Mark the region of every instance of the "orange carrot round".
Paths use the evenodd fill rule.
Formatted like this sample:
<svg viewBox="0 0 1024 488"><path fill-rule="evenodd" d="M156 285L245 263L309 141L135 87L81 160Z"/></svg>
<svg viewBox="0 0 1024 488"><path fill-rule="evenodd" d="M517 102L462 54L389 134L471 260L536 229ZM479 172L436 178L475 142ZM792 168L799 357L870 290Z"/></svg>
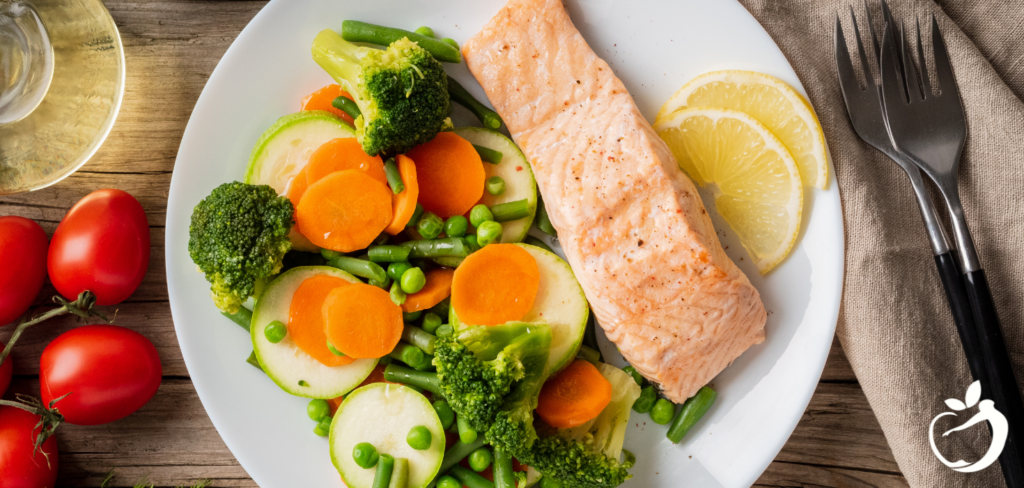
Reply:
<svg viewBox="0 0 1024 488"><path fill-rule="evenodd" d="M426 284L421 290L415 293L407 295L406 299L402 306L403 312L413 312L428 309L436 305L451 295L452 283L455 270L446 268L438 268L430 271L426 273Z"/></svg>
<svg viewBox="0 0 1024 488"><path fill-rule="evenodd" d="M385 231L392 235L396 235L404 230L414 213L419 195L419 189L415 162L405 155L397 155L396 161L403 184L405 188L401 193L392 196L393 212L392 220Z"/></svg>
<svg viewBox="0 0 1024 488"><path fill-rule="evenodd" d="M303 99L301 110L306 111L327 111L341 118L350 124L353 124L353 118L343 111L334 107L332 104L333 100L339 96L344 96L351 99L351 95L345 91L337 84L330 84L314 92Z"/></svg>
<svg viewBox="0 0 1024 488"><path fill-rule="evenodd" d="M305 171L300 170L292 180L287 191L287 195L292 203L294 208L297 208L302 196L303 196L308 187L308 185Z"/></svg>
<svg viewBox="0 0 1024 488"><path fill-rule="evenodd" d="M612 385L598 370L595 366L585 360L575 360L561 372L547 381L542 388L538 401L536 412L546 423L557 428L569 428L581 425L597 417L610 402L612 393Z"/></svg>
<svg viewBox="0 0 1024 488"><path fill-rule="evenodd" d="M426 211L432 212L445 219L451 216L465 214L482 197L486 178L482 160L471 143L452 132L440 132L433 140L412 149L407 154L416 164L418 182L420 189L419 201Z"/></svg>
<svg viewBox="0 0 1024 488"><path fill-rule="evenodd" d="M304 236L319 247L341 252L350 252L368 247L392 220L391 201L392 192L388 187L359 170L345 170L333 173L310 185L300 201L296 211L296 221Z"/></svg>
<svg viewBox="0 0 1024 488"><path fill-rule="evenodd" d="M322 309L326 336L338 350L348 356L356 358L380 358L392 351L400 340L404 326L401 308L392 302L388 292L374 286L360 283L337 289L326 297Z"/></svg>
<svg viewBox="0 0 1024 488"><path fill-rule="evenodd" d="M353 138L336 138L321 145L310 157L305 169L307 181L311 185L326 176L337 171L353 169L360 170L377 180L386 185L387 181L382 159L378 156L369 156L363 150L357 139Z"/></svg>
<svg viewBox="0 0 1024 488"><path fill-rule="evenodd" d="M321 310L325 299L332 290L353 285L345 280L331 275L317 275L303 281L294 293L289 311L289 318L287 326L288 336L299 348L321 363L328 367L340 366L352 363L354 358L334 355L327 347L327 337L324 331L324 324Z"/></svg>
<svg viewBox="0 0 1024 488"><path fill-rule="evenodd" d="M534 258L523 248L513 244L491 244L468 256L454 272L452 288L451 303L460 320L471 325L497 325L521 319L532 309L539 287L539 270Z"/></svg>

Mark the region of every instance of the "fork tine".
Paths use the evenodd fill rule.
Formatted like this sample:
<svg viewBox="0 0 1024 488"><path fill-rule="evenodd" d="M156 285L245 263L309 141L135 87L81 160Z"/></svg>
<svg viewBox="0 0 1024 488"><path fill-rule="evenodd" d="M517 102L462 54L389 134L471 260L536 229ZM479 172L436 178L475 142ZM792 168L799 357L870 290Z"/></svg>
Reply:
<svg viewBox="0 0 1024 488"><path fill-rule="evenodd" d="M895 19L889 6L886 0L881 0L881 4L883 17L883 23L888 26L893 26L890 28L895 29L896 24ZM896 49L897 62L901 77L905 72L905 68L902 62L902 55L900 43L895 43L893 47Z"/></svg>
<svg viewBox="0 0 1024 488"><path fill-rule="evenodd" d="M882 45L882 55L880 61L881 83L883 99L886 113L892 111L891 107L897 107L899 102L907 103L905 87L899 72L894 29L888 23L883 30Z"/></svg>
<svg viewBox="0 0 1024 488"><path fill-rule="evenodd" d="M950 60L936 18L932 14L932 40L934 55L934 59L936 74L936 83L941 96L951 94L959 98L959 94L958 89L952 69Z"/></svg>
<svg viewBox="0 0 1024 488"><path fill-rule="evenodd" d="M870 33L872 44L876 62L880 57L880 46L874 27L874 23L866 0L864 0L864 9L869 33Z"/></svg>
<svg viewBox="0 0 1024 488"><path fill-rule="evenodd" d="M916 36L917 40L916 45L918 65L920 72L920 79L923 86L923 92L925 98L931 96L931 88L927 66L927 63L923 51L921 29L919 17L915 17L916 29Z"/></svg>
<svg viewBox="0 0 1024 488"><path fill-rule="evenodd" d="M835 20L835 27L834 38L837 70L842 92L844 93L844 98L861 90L847 45L846 39L844 35L839 15L837 12Z"/></svg>
<svg viewBox="0 0 1024 488"><path fill-rule="evenodd" d="M864 75L865 82L869 88L877 85L873 76L862 41L861 35L854 12L851 5L850 10L850 14L853 25L856 43L862 70Z"/></svg>
<svg viewBox="0 0 1024 488"><path fill-rule="evenodd" d="M921 89L919 77L914 62L912 53L907 49L905 29L905 25L901 20L899 31L899 43L901 47L900 51L902 63L905 68L905 83L907 87L908 97L912 100L924 100L924 95Z"/></svg>

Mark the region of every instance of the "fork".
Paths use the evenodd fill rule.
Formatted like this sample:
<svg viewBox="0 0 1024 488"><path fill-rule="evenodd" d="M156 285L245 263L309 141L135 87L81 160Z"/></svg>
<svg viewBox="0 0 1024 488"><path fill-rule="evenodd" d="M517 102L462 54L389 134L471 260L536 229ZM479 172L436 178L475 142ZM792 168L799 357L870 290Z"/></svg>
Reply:
<svg viewBox="0 0 1024 488"><path fill-rule="evenodd" d="M987 279L979 261L965 217L958 190L957 175L961 154L966 138L966 118L947 50L934 14L931 19L932 46L938 94L934 94L923 54L922 37L918 28L916 49L919 59L920 73L915 69L913 57L906 48L903 36L896 33L894 22L887 24L883 37L881 58L882 99L887 129L894 148L914 163L934 181L945 201L949 211L959 252L965 286L973 314L983 356L988 390L996 407L1005 417L1009 425L1009 435L1000 459L1007 484L1012 487L1024 487L1024 408ZM901 63L905 77L900 73Z"/></svg>
<svg viewBox="0 0 1024 488"><path fill-rule="evenodd" d="M984 370L970 306L953 247L945 230L939 219L919 169L909 160L897 152L890 141L885 126L881 97L881 88L869 69L868 55L861 40L861 33L852 7L849 8L861 67L868 86L864 90L860 87L847 45L839 15L836 16L834 36L836 64L840 85L851 122L860 138L886 155L900 166L910 179L933 252L934 258L973 378L981 380ZM873 65L879 60L880 49L869 11L865 3L865 13L874 56L870 61ZM885 0L881 2L883 16L886 22L891 21L891 13Z"/></svg>

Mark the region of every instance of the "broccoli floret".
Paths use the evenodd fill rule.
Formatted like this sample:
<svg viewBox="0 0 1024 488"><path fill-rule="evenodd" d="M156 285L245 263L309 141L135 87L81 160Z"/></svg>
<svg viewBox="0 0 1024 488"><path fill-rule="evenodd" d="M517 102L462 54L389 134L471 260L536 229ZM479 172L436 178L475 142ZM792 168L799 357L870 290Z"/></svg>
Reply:
<svg viewBox="0 0 1024 488"><path fill-rule="evenodd" d="M631 477L627 470L633 466L631 461L621 463L609 458L602 453L594 451L581 442L564 438L558 435L537 438L532 447L525 452L515 453L515 457L523 463L535 468L546 477L550 477L559 481L567 488L610 488L618 486Z"/></svg>
<svg viewBox="0 0 1024 488"><path fill-rule="evenodd" d="M211 284L211 294L218 309L235 314L243 302L255 294L258 283L280 271L283 257L291 247L288 235L293 222L293 206L289 199L280 196L269 186L233 182L223 184L215 189L193 209L188 246L190 257Z"/></svg>
<svg viewBox="0 0 1024 488"><path fill-rule="evenodd" d="M448 123L451 107L446 74L441 64L428 52L406 37L395 41L385 50L357 46L345 40L332 29L321 31L314 41L312 49L314 60L350 94L360 109L361 115L355 119L357 136L365 152L370 155L402 153L417 145L430 141Z"/></svg>

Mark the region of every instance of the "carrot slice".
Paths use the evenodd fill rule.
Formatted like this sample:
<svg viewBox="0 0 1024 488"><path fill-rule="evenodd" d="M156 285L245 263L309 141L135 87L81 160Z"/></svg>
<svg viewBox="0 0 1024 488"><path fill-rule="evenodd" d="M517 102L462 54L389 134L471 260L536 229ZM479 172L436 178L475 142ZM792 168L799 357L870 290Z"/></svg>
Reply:
<svg viewBox="0 0 1024 488"><path fill-rule="evenodd" d="M302 196L308 188L308 185L305 171L299 171L292 180L288 188L287 195L292 203L294 208L297 208Z"/></svg>
<svg viewBox="0 0 1024 488"><path fill-rule="evenodd" d="M341 252L350 252L368 247L392 220L391 199L392 193L388 187L359 170L345 170L333 173L311 184L301 199L296 211L296 221L303 234L314 244L320 247Z"/></svg>
<svg viewBox="0 0 1024 488"><path fill-rule="evenodd" d="M451 295L452 284L455 270L446 268L440 268L426 272L426 284L421 290L415 293L407 295L406 299L402 306L403 312L413 312L428 309L436 305Z"/></svg>
<svg viewBox="0 0 1024 488"><path fill-rule="evenodd" d="M418 184L421 189L418 202L423 205L424 209L445 218L466 213L483 196L485 173L482 160L471 143L452 132L441 132L431 141L414 148L406 154L416 163Z"/></svg>
<svg viewBox="0 0 1024 488"><path fill-rule="evenodd" d="M546 423L557 428L569 428L581 425L597 417L610 402L612 393L612 385L598 370L595 366L585 360L577 360L545 383L539 396L536 412Z"/></svg>
<svg viewBox="0 0 1024 488"><path fill-rule="evenodd" d="M339 96L344 96L352 100L351 95L345 91L337 84L330 84L314 92L303 99L301 110L306 111L327 111L341 118L350 124L353 124L353 118L343 111L334 107L332 104L333 100Z"/></svg>
<svg viewBox="0 0 1024 488"><path fill-rule="evenodd" d="M419 195L419 190L416 167L412 159L404 155L398 155L396 160L400 175L405 188L401 193L392 196L393 212L392 220L385 231L392 235L396 235L403 231L405 227L413 216Z"/></svg>
<svg viewBox="0 0 1024 488"><path fill-rule="evenodd" d="M352 363L354 358L333 355L327 347L327 337L324 332L323 317L321 311L325 299L332 290L353 285L349 281L333 276L325 275L317 275L303 281L294 293L290 307L287 328L289 338L302 350L324 365L329 367L340 366Z"/></svg>
<svg viewBox="0 0 1024 488"><path fill-rule="evenodd" d="M353 169L361 170L378 181L386 185L387 181L382 159L378 156L369 156L363 150L357 139L353 138L336 138L321 145L310 157L305 169L307 181L311 185L326 176L337 171Z"/></svg>
<svg viewBox="0 0 1024 488"><path fill-rule="evenodd" d="M360 283L337 289L329 294L323 304L322 312L327 337L336 348L348 356L356 358L380 358L392 351L400 340L404 326L401 308L393 303L388 292L374 286Z"/></svg>
<svg viewBox="0 0 1024 488"><path fill-rule="evenodd" d="M539 287L539 270L535 260L525 249L513 244L491 244L468 256L454 272L451 300L455 311L461 321L474 325L496 325L521 319L532 309Z"/></svg>

